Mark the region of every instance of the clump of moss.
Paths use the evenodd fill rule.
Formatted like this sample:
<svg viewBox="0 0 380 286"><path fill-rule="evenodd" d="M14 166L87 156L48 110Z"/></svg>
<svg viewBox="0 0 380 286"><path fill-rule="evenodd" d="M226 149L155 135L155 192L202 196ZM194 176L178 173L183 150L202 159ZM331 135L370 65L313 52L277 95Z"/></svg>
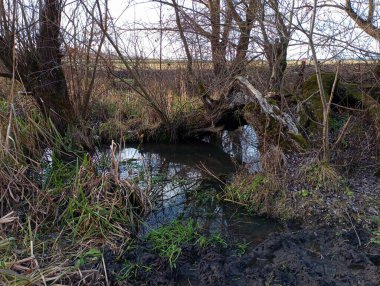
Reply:
<svg viewBox="0 0 380 286"><path fill-rule="evenodd" d="M323 109L320 97L318 84L316 76L315 74L305 81L302 88L302 94L299 99L298 110L300 124L306 129L309 135L317 135L322 131ZM334 93L333 102L343 106L349 107L357 109L359 105L360 107L367 110L368 117L374 125L380 135L380 104L376 99L360 90L356 84L345 83L339 80ZM323 86L326 98L330 96L335 78L335 74L331 73L326 73L322 75ZM330 120L334 121L335 115L332 111L330 114Z"/></svg>
<svg viewBox="0 0 380 286"><path fill-rule="evenodd" d="M300 124L306 128L309 134L314 134L319 133L322 129L320 125L323 120L323 108L320 97L319 88L316 75L313 75L303 83L302 90L302 94L299 100L299 118ZM331 73L322 73L322 79L324 91L326 98L330 96L335 78L335 74Z"/></svg>
<svg viewBox="0 0 380 286"><path fill-rule="evenodd" d="M372 232L372 235L371 242L376 244L380 245L380 218L379 216L374 219L374 220L376 227Z"/></svg>
<svg viewBox="0 0 380 286"><path fill-rule="evenodd" d="M291 139L296 143L292 145L297 145L304 149L307 149L309 145L309 143L305 138L305 137L300 134L289 133Z"/></svg>
<svg viewBox="0 0 380 286"><path fill-rule="evenodd" d="M303 83L302 88L302 98L306 98L313 95L314 93L319 92L319 88L317 80L317 76L315 74L311 76ZM323 87L326 95L330 94L333 87L334 82L335 78L335 74L333 73L323 73L321 74L323 85Z"/></svg>

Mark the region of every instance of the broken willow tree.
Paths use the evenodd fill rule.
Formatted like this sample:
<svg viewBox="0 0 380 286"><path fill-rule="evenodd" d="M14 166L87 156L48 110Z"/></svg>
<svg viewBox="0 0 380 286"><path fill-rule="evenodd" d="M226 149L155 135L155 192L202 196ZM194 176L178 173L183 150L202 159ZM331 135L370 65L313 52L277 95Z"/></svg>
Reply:
<svg viewBox="0 0 380 286"><path fill-rule="evenodd" d="M62 65L61 36L60 29L62 10L63 8L61 0L42 0L25 4L25 1L9 0L0 0L0 60L3 64L6 71L0 73L0 76L14 79L23 84L26 93L32 95L38 104L45 117L50 118L60 132L64 132L70 122L72 122L74 114L72 105L70 101L65 77Z"/></svg>

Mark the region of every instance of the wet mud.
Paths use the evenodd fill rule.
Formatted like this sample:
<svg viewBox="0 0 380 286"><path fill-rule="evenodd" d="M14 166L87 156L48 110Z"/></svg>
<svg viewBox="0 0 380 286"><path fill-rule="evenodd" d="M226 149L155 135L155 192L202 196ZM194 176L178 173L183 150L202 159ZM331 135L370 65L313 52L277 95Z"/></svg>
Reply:
<svg viewBox="0 0 380 286"><path fill-rule="evenodd" d="M131 285L264 285L376 285L380 285L380 246L370 243L370 233L366 230L362 230L320 229L318 230L304 230L288 233L273 233L263 242L252 246L246 253L241 254L235 244L231 243L228 247L218 246L202 248L195 244L183 246L182 253L176 264L176 268L171 269L167 260L152 252L147 244L142 244L120 259L131 261L140 265L129 280L122 282ZM108 261L110 277L116 278L112 274L123 268L120 261Z"/></svg>

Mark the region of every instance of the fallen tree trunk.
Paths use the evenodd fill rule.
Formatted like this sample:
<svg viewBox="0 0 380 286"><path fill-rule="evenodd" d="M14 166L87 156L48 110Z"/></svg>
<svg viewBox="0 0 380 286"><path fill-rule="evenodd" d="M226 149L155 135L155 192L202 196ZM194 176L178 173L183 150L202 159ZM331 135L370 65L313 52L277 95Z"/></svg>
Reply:
<svg viewBox="0 0 380 286"><path fill-rule="evenodd" d="M253 86L246 78L240 76L236 78L245 88L249 90L250 94L254 96L255 99L259 104L263 112L277 121L287 128L287 131L295 135L300 135L299 131L295 123L291 117L286 113L281 111L277 105L273 105L269 103L265 97L256 89Z"/></svg>
<svg viewBox="0 0 380 286"><path fill-rule="evenodd" d="M280 145L290 148L304 146L306 142L300 133L294 120L290 115L280 110L275 100L265 98L262 93L255 88L247 79L241 76L237 76L230 85L227 93L218 100L213 100L209 98L203 98L205 104L206 114L203 126L194 129L190 131L191 134L206 135L212 133L217 133L223 130L232 130L246 124L250 124L255 128L261 148L265 149L266 143L276 144L280 143Z"/></svg>

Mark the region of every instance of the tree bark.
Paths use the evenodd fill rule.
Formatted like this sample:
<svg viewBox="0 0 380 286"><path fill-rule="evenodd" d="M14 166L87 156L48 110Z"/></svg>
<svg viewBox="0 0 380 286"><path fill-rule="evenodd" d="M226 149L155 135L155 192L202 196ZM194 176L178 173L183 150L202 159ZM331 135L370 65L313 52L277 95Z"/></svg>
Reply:
<svg viewBox="0 0 380 286"><path fill-rule="evenodd" d="M231 71L233 75L238 75L242 72L246 65L247 59L247 52L249 47L250 41L250 37L254 22L256 18L257 8L257 4L255 0L249 1L249 5L246 8L245 15L245 19L242 19L235 9L234 4L232 0L227 1L230 10L233 15L234 20L237 22L240 32L239 40L236 49L236 54L235 58L232 63L231 67Z"/></svg>
<svg viewBox="0 0 380 286"><path fill-rule="evenodd" d="M261 10L261 14L259 19L259 23L263 37L263 41L264 53L268 63L271 74L269 82L268 91L272 93L279 94L281 91L284 73L287 66L287 53L291 32L291 23L287 26L284 20L285 16L280 10L278 0L269 0L269 5L274 14L274 20L277 37L275 41L271 40L268 35L268 28L265 23L266 19L265 8L265 2L262 3ZM291 14L294 8L292 7L290 12ZM290 23L292 20L292 14L290 17Z"/></svg>
<svg viewBox="0 0 380 286"><path fill-rule="evenodd" d="M281 39L282 42L276 43L273 46L273 50L274 56L273 61L270 65L271 67L271 75L269 83L269 91L272 92L276 93L280 93L282 85L284 75L287 65L287 53L288 41L286 40L282 41Z"/></svg>
<svg viewBox="0 0 380 286"><path fill-rule="evenodd" d="M173 5L175 13L176 20L176 24L179 32L182 43L184 47L187 59L187 69L189 74L193 79L194 77L193 64L193 59L187 40L184 31L181 21L179 8L177 3L176 0L172 0Z"/></svg>
<svg viewBox="0 0 380 286"><path fill-rule="evenodd" d="M227 73L227 69L226 52L228 39L232 17L230 13L227 13L224 25L223 31L222 32L221 13L221 5L220 0L213 1L209 0L210 13L211 31L210 40L212 56L213 67L215 76L219 76L223 75Z"/></svg>

